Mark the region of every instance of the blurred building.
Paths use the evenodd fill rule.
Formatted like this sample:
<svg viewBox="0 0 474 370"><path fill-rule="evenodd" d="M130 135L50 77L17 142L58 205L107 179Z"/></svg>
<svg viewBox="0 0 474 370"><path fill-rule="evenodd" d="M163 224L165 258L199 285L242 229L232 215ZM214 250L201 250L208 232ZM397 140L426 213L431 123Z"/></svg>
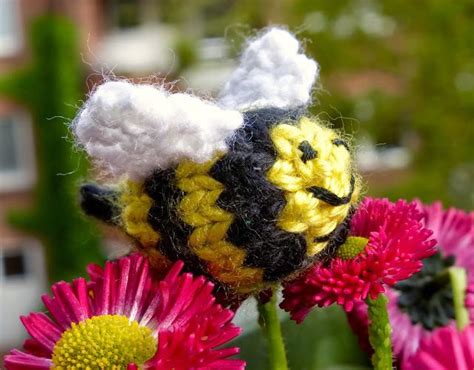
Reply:
<svg viewBox="0 0 474 370"><path fill-rule="evenodd" d="M35 17L48 13L62 14L72 20L79 30L83 63L88 69L84 75L84 92L88 90L105 76L113 75L134 78L153 75L159 80L175 80L179 67L174 49L179 41L178 27L160 22L159 2L154 0L131 1L127 0L0 0L0 77L28 64L30 57L27 36L27 26ZM47 290L47 278L44 252L40 241L11 227L8 222L8 215L11 209L27 208L31 201L36 180L35 143L31 118L27 108L13 101L0 97L0 303L0 350L18 344L24 337L24 330L18 319L19 315L26 314L39 308L39 296ZM200 32L197 28L193 37L197 39L197 57L200 62L189 69L182 79L195 88L214 92L234 67L234 62L227 57L228 51L222 38L199 38ZM117 253L117 240L107 229L104 234L111 236L103 243L113 253Z"/></svg>
<svg viewBox="0 0 474 370"><path fill-rule="evenodd" d="M35 146L34 133L28 108L0 96L0 303L0 348L18 344L24 336L24 331L17 317L39 308L39 296L46 291L46 271L44 251L41 246L41 241L19 232L10 226L7 220L9 211L18 208L27 208L32 198L32 192L36 179ZM29 62L29 52L26 37L26 27L32 19L47 12L55 11L72 16L84 34L91 35L89 42L93 45L100 34L100 22L101 10L97 1L54 2L40 0L36 1L22 0L0 0L0 75L5 75Z"/></svg>

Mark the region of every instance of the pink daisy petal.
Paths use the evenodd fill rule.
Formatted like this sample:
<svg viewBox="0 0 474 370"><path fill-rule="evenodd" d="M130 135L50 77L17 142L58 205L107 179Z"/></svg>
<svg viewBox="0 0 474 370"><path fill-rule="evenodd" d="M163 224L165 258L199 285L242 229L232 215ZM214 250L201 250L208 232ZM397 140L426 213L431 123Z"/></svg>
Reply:
<svg viewBox="0 0 474 370"><path fill-rule="evenodd" d="M51 354L51 351L47 350L45 350L43 346L36 340L31 338L29 338L24 341L23 346L24 350L29 354L34 355L40 357L44 357L49 358Z"/></svg>
<svg viewBox="0 0 474 370"><path fill-rule="evenodd" d="M143 306L143 302L146 297L144 296L147 292L146 287L146 283L149 278L149 265L145 264L142 269L140 273L136 288L133 294L130 295L131 299L132 299L130 313L129 311L128 316L133 320L140 321L140 311Z"/></svg>
<svg viewBox="0 0 474 370"><path fill-rule="evenodd" d="M74 293L77 298L78 304L81 311L82 316L82 320L91 316L92 313L88 296L88 289L86 280L82 278L78 278L73 280L73 285Z"/></svg>
<svg viewBox="0 0 474 370"><path fill-rule="evenodd" d="M99 278L103 275L103 268L100 266L96 264L89 264L86 269L87 273L89 276L91 281L93 281Z"/></svg>
<svg viewBox="0 0 474 370"><path fill-rule="evenodd" d="M63 304L64 310L68 312L69 316L73 322L79 322L84 320L88 318L87 311L82 310L82 305L78 298L76 293L71 285L66 283L60 283L56 285L57 289L56 295L60 300Z"/></svg>
<svg viewBox="0 0 474 370"><path fill-rule="evenodd" d="M55 331L48 331L48 328L44 328L39 321L37 317L31 316L21 316L20 319L28 333L38 344L42 346L42 348L50 353L52 353L55 344L58 337Z"/></svg>
<svg viewBox="0 0 474 370"><path fill-rule="evenodd" d="M422 339L417 352L405 363L404 369L409 370L472 370L474 367L474 325L466 327L462 332L453 327L440 328L434 331L433 336Z"/></svg>
<svg viewBox="0 0 474 370"><path fill-rule="evenodd" d="M63 330L67 330L70 326L70 322L68 319L67 315L64 314L62 308L57 304L57 300L48 296L45 294L41 296L42 301L54 320Z"/></svg>
<svg viewBox="0 0 474 370"><path fill-rule="evenodd" d="M125 302L127 289L129 282L130 268L131 264L130 259L120 259L119 262L119 268L121 272L122 279L120 279L120 283L118 289L118 294L115 303L114 308L119 315L124 313Z"/></svg>
<svg viewBox="0 0 474 370"><path fill-rule="evenodd" d="M40 357L26 353L16 350L12 350L9 354L4 357L4 361L5 365L8 370L48 370L53 366L51 359L47 358Z"/></svg>

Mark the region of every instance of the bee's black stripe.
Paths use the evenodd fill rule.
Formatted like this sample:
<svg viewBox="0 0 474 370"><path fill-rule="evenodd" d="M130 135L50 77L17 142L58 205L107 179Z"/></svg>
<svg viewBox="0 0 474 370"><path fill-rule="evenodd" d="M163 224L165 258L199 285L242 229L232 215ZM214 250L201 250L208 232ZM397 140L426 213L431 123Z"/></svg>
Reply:
<svg viewBox="0 0 474 370"><path fill-rule="evenodd" d="M330 233L323 236L313 238L313 242L317 243L326 242L330 240L333 235L334 229L333 232Z"/></svg>
<svg viewBox="0 0 474 370"><path fill-rule="evenodd" d="M118 224L120 219L120 208L117 206L119 195L117 191L105 188L95 184L83 184L80 189L80 205L84 212L88 215L110 224Z"/></svg>
<svg viewBox="0 0 474 370"><path fill-rule="evenodd" d="M146 180L145 185L145 191L153 200L153 204L148 213L148 221L155 231L159 232L161 237L156 248L172 261L183 260L187 268L192 267L191 273L199 274L205 274L205 269L199 258L188 248L188 239L192 232L192 227L183 222L178 214L177 206L185 195L181 190L174 186L175 182L175 169L168 169L170 170L157 171Z"/></svg>
<svg viewBox="0 0 474 370"><path fill-rule="evenodd" d="M275 162L276 154L268 130L275 124L287 120L295 120L299 118L302 112L297 111L291 112L275 109L267 109L245 113L245 125L238 131L229 144L232 150L215 163L209 174L224 185L225 189L217 202L219 206L234 215L234 221L229 228L227 235L227 240L236 246L245 250L247 254L244 264L250 267L263 268L265 281L277 281L287 276L302 267L305 262L307 246L303 235L283 231L277 225L277 219L285 204L284 192L266 180L266 173Z"/></svg>
<svg viewBox="0 0 474 370"><path fill-rule="evenodd" d="M348 204L351 200L353 192L354 192L355 180L354 176L352 176L350 182L350 189L349 194L343 197L338 196L329 190L321 187L315 186L306 189L310 192L317 198L333 206L338 206Z"/></svg>

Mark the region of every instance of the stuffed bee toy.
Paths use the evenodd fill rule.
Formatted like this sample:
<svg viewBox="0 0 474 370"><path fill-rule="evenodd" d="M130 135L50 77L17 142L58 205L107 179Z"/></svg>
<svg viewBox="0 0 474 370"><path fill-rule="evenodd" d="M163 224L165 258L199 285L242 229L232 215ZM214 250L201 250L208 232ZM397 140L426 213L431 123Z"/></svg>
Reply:
<svg viewBox="0 0 474 370"><path fill-rule="evenodd" d="M188 94L168 92L162 85L134 84L121 80L107 81L93 91L73 123L74 134L79 144L114 181L107 184L86 184L81 187L81 204L86 213L121 228L136 241L137 246L157 268L179 259L184 261L189 270L206 275L222 287L238 294L255 293L289 279L315 261L328 256L344 242L347 222L358 195L360 185L351 160L351 149L346 138L305 113L310 102L312 87L318 76L318 64L303 54L299 43L288 31L273 27L247 43L240 65L231 76L216 101L204 100Z"/></svg>

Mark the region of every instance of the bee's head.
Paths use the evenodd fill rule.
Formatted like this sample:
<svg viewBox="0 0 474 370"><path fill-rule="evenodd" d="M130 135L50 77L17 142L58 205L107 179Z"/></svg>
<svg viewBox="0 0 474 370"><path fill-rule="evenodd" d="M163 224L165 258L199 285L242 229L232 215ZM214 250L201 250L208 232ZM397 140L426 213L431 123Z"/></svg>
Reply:
<svg viewBox="0 0 474 370"><path fill-rule="evenodd" d="M337 228L348 215L351 207L355 205L359 194L360 182L354 171L349 140L326 126L317 119L302 117L297 120L278 124L269 129L270 136L275 149L276 157L275 162L266 175L269 181L284 191L287 203L279 217L278 223L285 230L291 232L304 232L309 255L314 255L322 251L327 245Z"/></svg>

